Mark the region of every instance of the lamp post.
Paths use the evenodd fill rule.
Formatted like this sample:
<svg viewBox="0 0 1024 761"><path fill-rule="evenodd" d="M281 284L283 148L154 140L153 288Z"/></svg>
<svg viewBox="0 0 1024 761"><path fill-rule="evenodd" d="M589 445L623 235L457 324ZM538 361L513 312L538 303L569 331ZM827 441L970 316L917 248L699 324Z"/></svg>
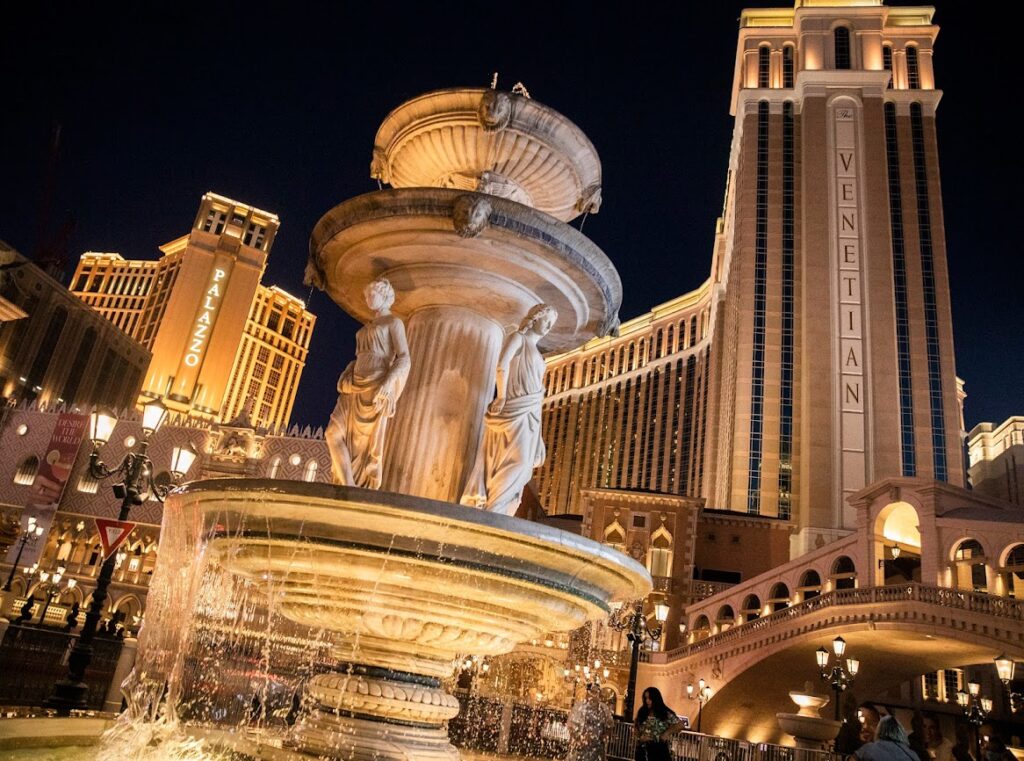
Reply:
<svg viewBox="0 0 1024 761"><path fill-rule="evenodd" d="M696 731L700 734L701 730L702 710L704 705L711 698L713 691L703 678L698 679L698 685L696 691L692 683L687 684L687 698L693 700L698 700L698 710Z"/></svg>
<svg viewBox="0 0 1024 761"><path fill-rule="evenodd" d="M668 617L669 607L663 600L654 605L657 625L653 627L649 626L643 611L643 600L639 599L628 605L624 605L615 612L609 620L609 625L616 630L627 632L627 638L631 646L630 668L623 708L625 717L632 718L635 699L635 691L640 649L645 641L658 641L664 629L664 624Z"/></svg>
<svg viewBox="0 0 1024 761"><path fill-rule="evenodd" d="M980 728L987 718L993 707L993 702L991 698L980 698L980 682L968 682L968 690L959 690L957 694L957 701L967 720L975 728L976 752L976 758L981 759L981 743Z"/></svg>
<svg viewBox="0 0 1024 761"><path fill-rule="evenodd" d="M816 650L816 656L821 678L828 683L834 692L834 720L840 720L840 696L853 682L859 670L860 661L853 658L846 658L844 665L843 660L846 649L846 642L841 636L835 638L832 644L836 662L830 667L830 660L831 654L823 647Z"/></svg>
<svg viewBox="0 0 1024 761"><path fill-rule="evenodd" d="M188 472L197 455L192 446L174 447L170 471L171 486L157 484L154 479L153 464L147 455L150 437L162 426L168 411L158 399L144 405L142 425L143 436L134 448L126 454L116 467L110 468L101 461L99 451L109 440L118 421L110 411L95 410L90 417L90 437L93 443L89 464L90 475L97 480L120 477L112 486L114 495L121 500L118 521L126 521L132 507L143 504L150 492L162 502L172 486ZM108 589L116 563L116 554L111 554L104 559L80 635L70 653L68 675L58 683L47 705L63 715L84 707L87 691L84 676L92 655L92 642L97 631Z"/></svg>
<svg viewBox="0 0 1024 761"><path fill-rule="evenodd" d="M60 596L64 591L68 591L75 588L77 582L74 578L68 579L63 587L59 584L65 573L66 568L63 566L58 566L55 572L39 571L40 580L43 584L47 584L46 599L40 616L39 623L41 625L45 624L45 616L54 598Z"/></svg>
<svg viewBox="0 0 1024 761"><path fill-rule="evenodd" d="M44 528L37 524L37 518L34 516L29 517L26 529L19 540L19 548L6 581L1 591L7 593L11 591L13 579L19 562L26 545L30 543L34 544L37 539L44 533Z"/></svg>
<svg viewBox="0 0 1024 761"><path fill-rule="evenodd" d="M1013 681L1015 669L1015 662L1004 654L999 656L995 659L995 663L998 677L1007 691L1010 701L1011 711L1015 713L1024 709L1024 693L1014 691L1011 687L1011 682Z"/></svg>

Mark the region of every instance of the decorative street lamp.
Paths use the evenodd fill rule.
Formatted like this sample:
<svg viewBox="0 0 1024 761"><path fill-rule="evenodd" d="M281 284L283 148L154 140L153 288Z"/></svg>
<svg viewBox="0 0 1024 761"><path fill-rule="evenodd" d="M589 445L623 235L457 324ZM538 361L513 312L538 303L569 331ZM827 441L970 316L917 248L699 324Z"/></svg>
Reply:
<svg viewBox="0 0 1024 761"><path fill-rule="evenodd" d="M39 625L44 625L46 614L54 598L58 597L66 591L74 589L77 583L76 579L72 578L67 580L62 588L60 584L66 569L64 566L58 566L55 572L40 571L39 576L41 583L47 585L46 598L39 620Z"/></svg>
<svg viewBox="0 0 1024 761"><path fill-rule="evenodd" d="M707 684L703 678L699 678L696 692L692 683L687 684L687 698L693 700L698 700L698 710L696 732L701 733L701 724L703 705L709 701L713 693L712 688Z"/></svg>
<svg viewBox="0 0 1024 761"><path fill-rule="evenodd" d="M635 698L636 681L640 650L645 641L659 641L664 628L664 624L668 617L669 606L662 601L654 605L657 624L654 628L649 625L643 611L643 599L639 599L630 604L624 605L613 613L608 623L614 629L627 632L627 638L631 645L630 669L623 706L623 712L626 717L632 718Z"/></svg>
<svg viewBox="0 0 1024 761"><path fill-rule="evenodd" d="M27 526L19 541L19 548L6 581L1 591L6 593L11 591L13 579L19 562L26 544L33 543L44 533L44 528L37 524L37 518L33 516L28 519Z"/></svg>
<svg viewBox="0 0 1024 761"><path fill-rule="evenodd" d="M1007 691L1010 700L1011 710L1015 713L1024 709L1024 693L1014 691L1011 687L1011 682L1013 681L1015 669L1015 662L1004 654L995 659L995 663L998 676Z"/></svg>
<svg viewBox="0 0 1024 761"><path fill-rule="evenodd" d="M980 682L968 682L968 692L962 689L957 692L957 701L969 723L975 727L975 733L977 758L981 759L981 742L980 729L993 709L993 702L991 698L980 698Z"/></svg>
<svg viewBox="0 0 1024 761"><path fill-rule="evenodd" d="M834 702L835 720L840 720L840 696L853 682L859 670L860 661L853 658L846 658L844 666L843 659L846 649L846 642L841 636L834 638L832 645L836 661L830 668L829 663L831 654L823 647L816 650L816 656L821 678L830 685L835 694Z"/></svg>
<svg viewBox="0 0 1024 761"><path fill-rule="evenodd" d="M112 487L114 495L121 500L118 521L126 521L132 507L143 504L150 493L162 502L170 490L190 469L198 454L192 446L174 447L170 471L171 483L167 485L155 482L153 464L147 455L150 436L160 429L166 418L167 409L158 399L144 405L142 425L143 436L134 449L128 452L116 467L110 468L101 461L99 451L109 440L118 421L108 410L95 410L90 417L90 437L94 445L89 462L89 473L96 480L119 477ZM83 677L92 657L92 645L102 614L103 607L116 562L116 555L112 553L104 559L80 635L76 641L68 659L69 668L67 677L59 682L47 705L62 715L68 715L71 710L85 708L87 688Z"/></svg>

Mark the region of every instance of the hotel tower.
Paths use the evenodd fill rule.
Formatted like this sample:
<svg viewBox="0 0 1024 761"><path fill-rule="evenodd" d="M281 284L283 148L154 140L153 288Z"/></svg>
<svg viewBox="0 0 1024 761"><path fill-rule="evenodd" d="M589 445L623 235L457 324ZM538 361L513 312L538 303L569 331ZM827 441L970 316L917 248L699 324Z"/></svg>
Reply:
<svg viewBox="0 0 1024 761"><path fill-rule="evenodd" d="M315 320L302 301L275 286L267 287L260 283L279 224L277 216L212 193L204 194L191 232L160 247L163 256L157 260L126 260L116 253L87 253L82 256L72 279L72 292L152 352L153 357L143 384L140 402L159 397L174 412L213 421L228 421L247 409L254 424L271 428L288 425Z"/></svg>
<svg viewBox="0 0 1024 761"><path fill-rule="evenodd" d="M794 553L855 528L847 498L870 483L892 476L914 476L963 485L962 443L935 127L938 100L931 55L938 30L929 7L886 7L878 0L797 0L794 7L744 10L741 16L731 106L735 120L723 214L717 223L710 278L701 288L624 325L619 338L594 340L576 352L549 358L549 391L544 428L552 459L538 474L538 495L549 510L575 509L580 487L642 488L705 497L707 507L794 521Z"/></svg>

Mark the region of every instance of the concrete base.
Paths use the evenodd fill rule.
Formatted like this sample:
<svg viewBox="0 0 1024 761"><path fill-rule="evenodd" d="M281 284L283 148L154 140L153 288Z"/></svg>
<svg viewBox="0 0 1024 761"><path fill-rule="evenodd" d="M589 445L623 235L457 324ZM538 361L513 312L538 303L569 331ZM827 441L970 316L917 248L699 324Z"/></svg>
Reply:
<svg viewBox="0 0 1024 761"><path fill-rule="evenodd" d="M0 719L0 751L9 751L23 749L91 746L97 744L102 733L112 726L115 720L112 715L91 717L41 717Z"/></svg>

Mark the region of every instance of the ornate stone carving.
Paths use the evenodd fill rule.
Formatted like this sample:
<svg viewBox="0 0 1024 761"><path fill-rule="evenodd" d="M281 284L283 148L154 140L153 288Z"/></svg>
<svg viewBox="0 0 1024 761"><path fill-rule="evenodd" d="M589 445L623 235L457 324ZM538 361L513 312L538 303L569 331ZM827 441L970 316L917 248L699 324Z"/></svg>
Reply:
<svg viewBox="0 0 1024 761"><path fill-rule="evenodd" d="M357 350L356 359L346 367L338 381L339 398L325 433L331 457L333 475L336 483L375 489L380 488L385 437L388 420L394 415L398 399L404 389L410 366L409 352L403 322L389 311L395 297L394 291L387 279L377 279L363 290L367 305L374 313L375 317L356 333Z"/></svg>
<svg viewBox="0 0 1024 761"><path fill-rule="evenodd" d="M306 690L318 703L330 709L420 723L439 724L454 717L459 712L459 703L453 696L438 688L394 680L347 674L342 672L316 675L310 681Z"/></svg>
<svg viewBox="0 0 1024 761"><path fill-rule="evenodd" d="M492 210L492 206L485 196L468 194L456 198L453 209L453 223L456 233L462 238L476 238L486 227Z"/></svg>
<svg viewBox="0 0 1024 761"><path fill-rule="evenodd" d="M598 213L602 202L602 189L600 185L593 185L586 188L581 195L576 204L576 209L581 213Z"/></svg>
<svg viewBox="0 0 1024 761"><path fill-rule="evenodd" d="M544 393L544 361L536 344L551 328L558 316L552 307L541 304L532 308L520 325L518 330L507 337L500 352L496 376L497 394L484 419L484 432L475 463L462 497L462 503L509 515L514 514L519 506L523 489L529 481L535 468L544 463L546 452L541 435L541 409Z"/></svg>
<svg viewBox="0 0 1024 761"><path fill-rule="evenodd" d="M481 173L476 190L478 192L505 198L529 206L533 206L533 200L527 192L517 183L498 172L486 171Z"/></svg>
<svg viewBox="0 0 1024 761"><path fill-rule="evenodd" d="M382 148L375 146L373 150L372 158L370 168L370 177L379 181L385 184L390 184L391 180L390 168L386 152Z"/></svg>
<svg viewBox="0 0 1024 761"><path fill-rule="evenodd" d="M501 91L487 89L482 95L478 112L478 119L483 129L487 132L503 130L507 127L512 115L512 101L509 94Z"/></svg>

